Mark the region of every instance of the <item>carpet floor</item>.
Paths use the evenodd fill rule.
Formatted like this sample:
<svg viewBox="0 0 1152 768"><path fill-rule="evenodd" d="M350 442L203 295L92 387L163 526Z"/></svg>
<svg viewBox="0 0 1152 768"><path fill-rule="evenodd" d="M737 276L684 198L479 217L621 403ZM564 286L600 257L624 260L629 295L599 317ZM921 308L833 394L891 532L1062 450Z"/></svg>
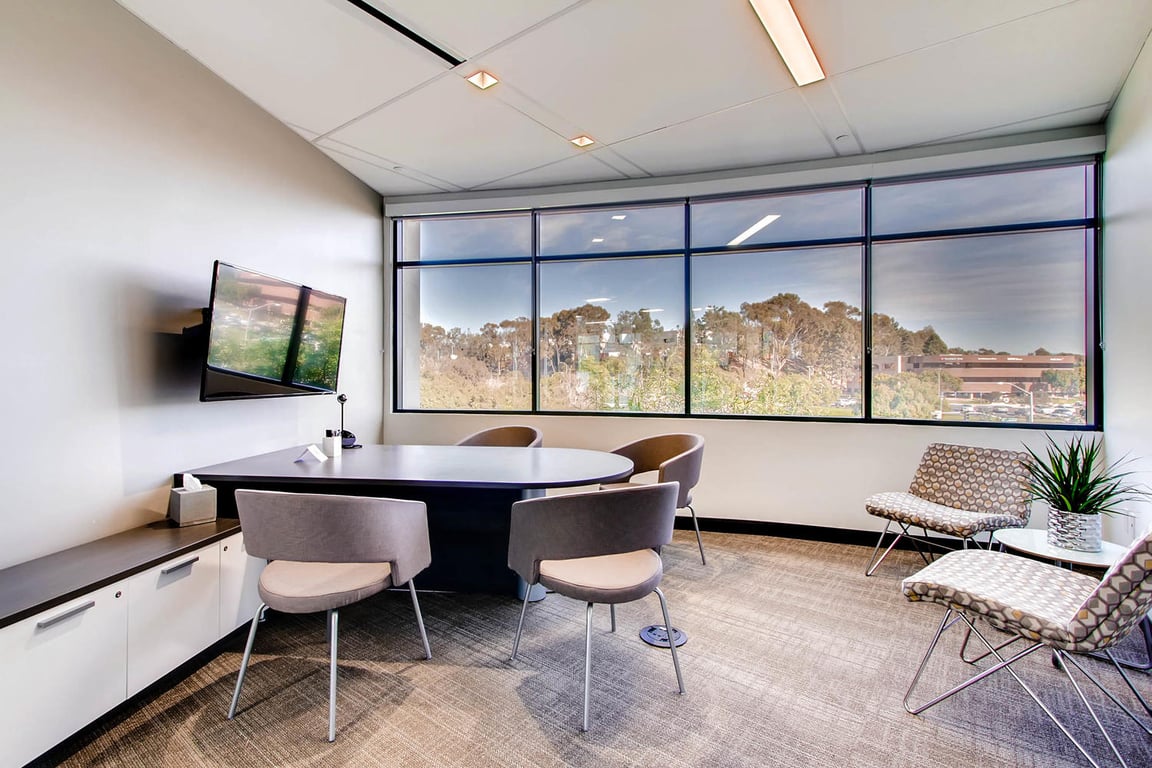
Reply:
<svg viewBox="0 0 1152 768"><path fill-rule="evenodd" d="M920 562L912 552L894 552L872 578L862 575L870 548L759 536L705 533L708 565L701 565L692 532L679 531L664 553L671 620L690 636L680 655L687 693L679 697L669 651L648 647L637 634L644 625L661 622L656 596L618 607L618 632L610 633L608 609L598 605L594 615L591 730L581 733L584 638L584 606L555 594L529 606L518 661L508 660L521 604L511 597L425 593L420 598L434 657L424 661L407 591L385 593L341 611L337 741L327 743L328 662L323 616L270 615L260 629L237 718L225 717L246 637L243 630L229 636L212 655L145 691L33 763L38 766L413 766L811 766L815 768L969 766L1085 767L1088 763L1007 674L999 673L916 717L905 713L900 701L942 614L941 606L907 603L898 585ZM1104 766L1116 763L1066 680L1042 650L1018 664L1022 675ZM1152 766L1152 739L1094 689L1087 691L1131 766ZM957 658L961 632L946 633L917 693L933 695L964 679L973 668ZM1084 661L1130 707L1140 707L1111 666L1089 658ZM1136 686L1152 699L1152 673L1134 672ZM1142 658L1144 648L1133 639L1121 651Z"/></svg>

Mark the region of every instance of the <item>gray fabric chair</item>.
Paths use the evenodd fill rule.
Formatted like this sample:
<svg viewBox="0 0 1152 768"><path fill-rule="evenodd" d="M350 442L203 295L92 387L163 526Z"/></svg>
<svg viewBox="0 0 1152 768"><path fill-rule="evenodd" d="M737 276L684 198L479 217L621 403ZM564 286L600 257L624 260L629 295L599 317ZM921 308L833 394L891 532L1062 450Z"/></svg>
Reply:
<svg viewBox="0 0 1152 768"><path fill-rule="evenodd" d="M260 619L267 608L288 613L310 613L327 611L330 652L329 719L328 741L335 740L338 627L338 610L393 586L408 585L426 659L431 654L412 578L431 563L425 502L348 496L237 490L234 495L248 554L270 561L260 576L259 591L262 601L253 619L228 716L234 718Z"/></svg>
<svg viewBox="0 0 1152 768"><path fill-rule="evenodd" d="M691 491L699 481L703 457L704 439L701 435L688 433L671 433L644 438L616 448L611 452L631 459L634 467L632 476L654 471L658 472L656 481L661 483L675 481L679 483L679 492L676 504L677 509L687 508L690 512L699 548L702 564L707 564L697 518L692 503ZM630 478L625 481L600 485L603 490L639 484Z"/></svg>
<svg viewBox="0 0 1152 768"><path fill-rule="evenodd" d="M869 514L887 519L865 571L865 576L870 576L901 539L907 536L927 564L929 559L920 545L945 549L941 544L928 538L928 530L960 538L966 549L979 533L991 533L997 529L1027 526L1032 503L1026 486L1028 453L979 447L934 443L929 445L922 457L908 492L886 492L875 494L864 501ZM902 528L880 557L876 557L893 523ZM911 534L912 527L922 528L923 537Z"/></svg>
<svg viewBox="0 0 1152 768"><path fill-rule="evenodd" d="M1152 730L1106 688L1081 664L1074 654L1101 652L1110 660L1141 703L1148 706L1110 649L1126 637L1147 615L1152 604L1152 530L1136 541L1099 582L1090 576L1012 554L978 550L957 551L945 555L903 581L903 592L910 601L936 602L947 609L904 698L904 708L916 715L1000 670L1006 670L1094 767L1099 764L1017 673L1012 665L1041 648L1049 648L1122 766L1127 765L1070 670L1074 666L1152 737ZM909 701L943 633L958 622L967 630L960 657L970 637L975 635L987 650L979 659L992 654L998 662L922 705L914 706ZM976 627L976 619L983 618L993 627L1012 636L995 646ZM1021 638L1032 643L1006 659L999 651Z"/></svg>
<svg viewBox="0 0 1152 768"><path fill-rule="evenodd" d="M611 605L612 631L616 630L615 605L640 599L655 591L661 605L665 626L671 626L666 599L659 587L663 574L662 561L655 548L671 541L678 487L675 482L525 500L513 504L508 563L530 585L539 583L558 594L586 602L585 663L583 731L588 729L590 696L592 607L597 602ZM516 658L531 590L526 590L511 657ZM675 646L671 650L679 691L685 693Z"/></svg>
<svg viewBox="0 0 1152 768"><path fill-rule="evenodd" d="M466 446L526 447L539 447L542 443L542 433L538 429L528 426L510 425L491 428L476 432L461 439L455 445Z"/></svg>

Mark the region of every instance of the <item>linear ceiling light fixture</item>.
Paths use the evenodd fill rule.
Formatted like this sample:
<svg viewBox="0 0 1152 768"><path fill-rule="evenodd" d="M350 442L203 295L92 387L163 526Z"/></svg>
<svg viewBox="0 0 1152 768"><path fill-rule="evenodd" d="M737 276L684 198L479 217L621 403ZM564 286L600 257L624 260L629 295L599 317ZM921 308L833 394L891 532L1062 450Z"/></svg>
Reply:
<svg viewBox="0 0 1152 768"><path fill-rule="evenodd" d="M735 246L739 245L768 225L780 218L779 214L769 214L762 218L728 243L729 246Z"/></svg>
<svg viewBox="0 0 1152 768"><path fill-rule="evenodd" d="M478 88L484 90L500 82L498 78L486 71L480 70L465 79Z"/></svg>
<svg viewBox="0 0 1152 768"><path fill-rule="evenodd" d="M789 0L748 0L765 28L799 87L825 79L825 75L819 62Z"/></svg>

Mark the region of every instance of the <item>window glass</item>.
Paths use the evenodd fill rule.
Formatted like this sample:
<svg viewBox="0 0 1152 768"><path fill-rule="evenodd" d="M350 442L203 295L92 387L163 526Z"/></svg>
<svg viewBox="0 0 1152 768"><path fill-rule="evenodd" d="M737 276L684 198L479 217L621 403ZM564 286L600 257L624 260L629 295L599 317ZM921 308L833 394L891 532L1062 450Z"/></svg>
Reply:
<svg viewBox="0 0 1152 768"><path fill-rule="evenodd" d="M1082 219L1094 216L1095 189L1092 164L900 183L874 185L872 195L873 232L878 235Z"/></svg>
<svg viewBox="0 0 1152 768"><path fill-rule="evenodd" d="M528 212L508 215L423 219L415 218L402 220L400 230L400 261L448 261L496 258L531 258L531 216Z"/></svg>
<svg viewBox="0 0 1152 768"><path fill-rule="evenodd" d="M684 409L684 347L683 340L684 264L682 256L658 258L632 258L547 262L540 265L540 398L543 411L623 411L659 413L682 413Z"/></svg>
<svg viewBox="0 0 1152 768"><path fill-rule="evenodd" d="M876 244L873 250L873 415L879 418L924 419L959 421L1085 424L1086 407L1086 267L1090 262L1091 232L1076 229Z"/></svg>
<svg viewBox="0 0 1152 768"><path fill-rule="evenodd" d="M542 212L539 217L540 254L544 256L648 252L674 250L682 250L684 246L684 204L629 208L609 208L556 212Z"/></svg>
<svg viewBox="0 0 1152 768"><path fill-rule="evenodd" d="M401 289L398 311L400 346L400 406L406 409L531 410L532 339L531 266L527 264L504 264L409 268L400 271Z"/></svg>
<svg viewBox="0 0 1152 768"><path fill-rule="evenodd" d="M863 355L861 321L862 254L860 245L802 249L715 254L692 257L693 350L691 387L693 413L860 417L860 392Z"/></svg>
<svg viewBox="0 0 1152 768"><path fill-rule="evenodd" d="M742 198L710 202L696 202L691 205L692 248L702 248L794 242L863 236L863 189L858 187L844 189Z"/></svg>

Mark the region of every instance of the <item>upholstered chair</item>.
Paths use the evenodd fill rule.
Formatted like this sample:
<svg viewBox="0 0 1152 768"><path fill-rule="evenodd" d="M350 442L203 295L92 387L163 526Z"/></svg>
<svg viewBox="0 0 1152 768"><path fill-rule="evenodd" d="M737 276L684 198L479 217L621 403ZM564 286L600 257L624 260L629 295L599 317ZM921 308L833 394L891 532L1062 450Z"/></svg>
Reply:
<svg viewBox="0 0 1152 768"><path fill-rule="evenodd" d="M865 571L869 577L901 539L907 536L927 563L928 558L921 546L950 549L928 537L928 531L960 538L966 549L979 533L987 533L991 544L991 532L1003 528L1026 527L1031 509L1030 496L1026 488L1028 454L1023 452L951 444L933 443L926 449L907 492L882 492L865 499L867 513L888 520ZM894 522L901 529L880 557L876 556ZM911 528L921 528L923 537L913 535Z"/></svg>
<svg viewBox="0 0 1152 768"><path fill-rule="evenodd" d="M261 617L268 608L287 613L327 612L330 657L328 741L335 740L338 630L338 610L394 586L407 585L426 658L431 654L412 578L431 563L425 502L393 499L248 490L237 490L234 495L248 554L270 561L261 574L258 588L262 601L253 619L227 718L234 718Z"/></svg>
<svg viewBox="0 0 1152 768"><path fill-rule="evenodd" d="M616 629L614 605L640 599L654 592L660 601L665 626L671 626L666 598L659 587L663 574L661 556L653 549L671 541L679 488L676 482L523 500L513 504L508 564L530 586L538 583L558 594L586 603L585 633L584 702L582 731L589 730L592 622L593 604L606 603L612 606L612 630ZM516 660L530 596L526 591L510 659ZM685 692L675 644L670 648L680 694Z"/></svg>
<svg viewBox="0 0 1152 768"><path fill-rule="evenodd" d="M476 432L461 439L456 444L462 446L530 447L539 447L542 443L542 432L534 427L526 426L510 425L491 428Z"/></svg>
<svg viewBox="0 0 1152 768"><path fill-rule="evenodd" d="M656 482L679 482L679 492L676 504L677 509L687 508L690 512L703 565L706 561L698 521L692 503L691 491L699 481L703 457L704 439L701 435L686 433L670 433L644 438L616 448L611 452L631 459L634 466L632 476L624 481L601 485L602 490L640 483L634 476L649 472L657 471Z"/></svg>
<svg viewBox="0 0 1152 768"><path fill-rule="evenodd" d="M1077 655L1102 651L1147 709L1147 704L1110 650L1145 620L1152 603L1152 530L1133 544L1099 582L1091 576L1012 554L979 550L965 550L948 553L903 581L903 592L910 601L939 603L945 609L944 616L904 697L904 707L916 715L996 672L1006 670L1094 767L1099 764L1022 678L1013 664L1043 647L1051 650L1077 695L1122 765L1126 765L1102 722L1071 673L1073 666L1098 687L1151 737L1152 730L1086 670ZM996 663L926 703L914 705L909 701L944 631L958 624L966 630L965 646L969 637L975 635ZM978 628L976 619L984 619L989 625L1011 636L995 645ZM1030 644L1013 654L1000 653L1019 639Z"/></svg>

